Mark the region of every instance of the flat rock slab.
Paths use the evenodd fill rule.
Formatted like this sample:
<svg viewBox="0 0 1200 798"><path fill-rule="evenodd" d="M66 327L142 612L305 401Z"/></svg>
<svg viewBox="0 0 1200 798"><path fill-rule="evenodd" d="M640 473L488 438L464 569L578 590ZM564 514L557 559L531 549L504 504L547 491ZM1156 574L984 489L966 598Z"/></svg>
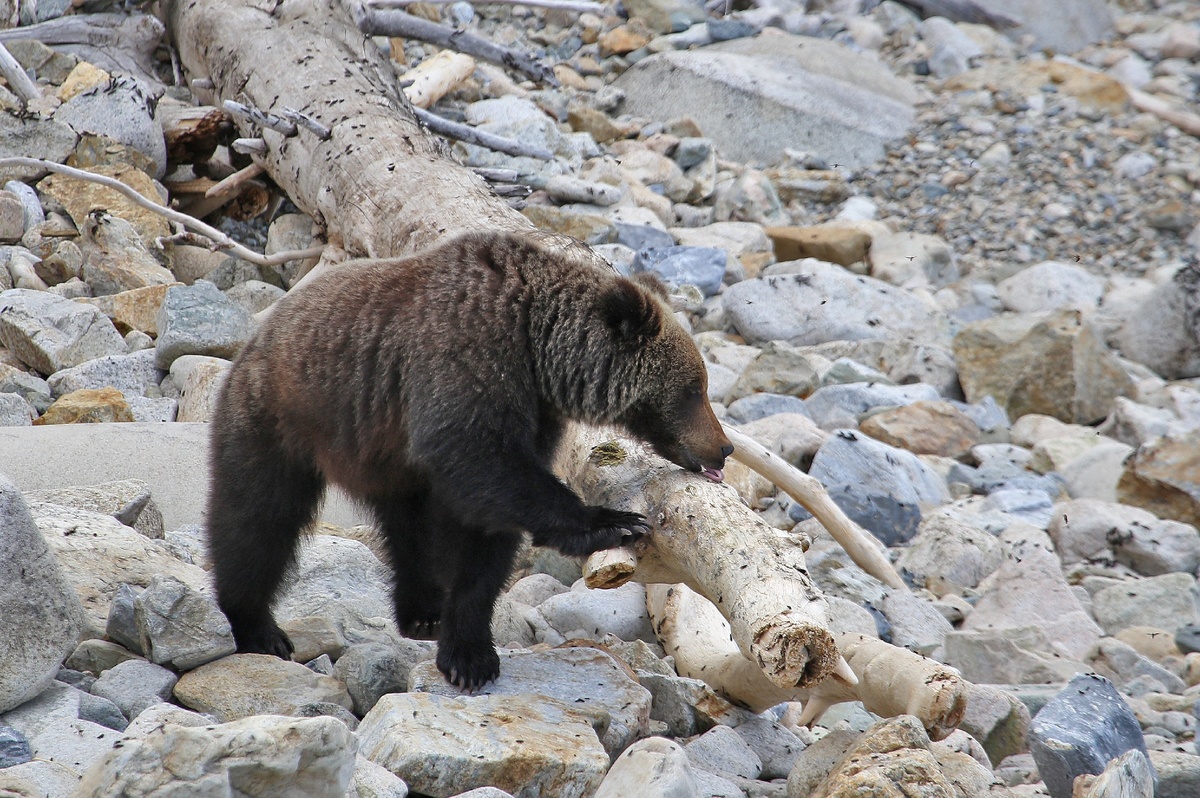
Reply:
<svg viewBox="0 0 1200 798"><path fill-rule="evenodd" d="M592 719L569 704L540 695L491 695L454 697L421 693L386 694L364 718L357 731L360 753L400 777L416 792L434 796L451 796L482 785L496 786L518 797L548 795L576 798L593 794L609 766L609 758L596 736Z"/></svg>
<svg viewBox="0 0 1200 798"><path fill-rule="evenodd" d="M1105 0L1060 0L1050 5L1041 0L990 0L984 5L990 12L1005 16L1022 24L1006 33L1015 40L1027 35L1034 36L1034 48L1046 48L1065 53L1071 53L1108 36L1113 30L1113 15Z"/></svg>
<svg viewBox="0 0 1200 798"><path fill-rule="evenodd" d="M334 677L317 673L300 664L261 654L235 654L204 665L183 675L175 687L175 697L181 703L199 712L210 714L222 721L228 722L256 715L297 715L306 704L333 703L350 710L353 703L343 684Z"/></svg>
<svg viewBox="0 0 1200 798"><path fill-rule="evenodd" d="M627 92L623 112L659 120L691 115L724 157L740 161L776 162L782 157L784 148L803 149L850 168L863 167L883 157L885 143L906 134L914 119L915 90L880 64L838 43L800 36L776 35L733 40L702 48L661 53L642 59L613 84Z"/></svg>
<svg viewBox="0 0 1200 798"><path fill-rule="evenodd" d="M567 702L573 709L600 718L609 717L608 729L600 736L605 748L614 755L646 733L650 717L651 694L632 679L610 655L595 648L575 647L540 652L518 651L500 651L501 675L477 692L481 695L517 695L527 693L539 693ZM427 692L445 696L459 696L461 691L447 683L432 660L416 664L410 674L409 690L415 692Z"/></svg>

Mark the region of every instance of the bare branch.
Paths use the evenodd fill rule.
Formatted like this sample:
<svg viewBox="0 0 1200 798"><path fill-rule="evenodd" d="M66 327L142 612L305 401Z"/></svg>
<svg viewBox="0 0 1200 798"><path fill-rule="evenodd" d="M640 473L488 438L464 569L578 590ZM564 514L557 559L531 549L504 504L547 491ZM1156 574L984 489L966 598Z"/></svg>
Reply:
<svg viewBox="0 0 1200 798"><path fill-rule="evenodd" d="M481 59L506 66L542 83L557 87L559 83L550 68L526 53L499 45L468 32L442 25L396 10L371 10L360 7L354 9L356 23L361 31L368 35L410 38L450 48Z"/></svg>
<svg viewBox="0 0 1200 798"><path fill-rule="evenodd" d="M226 250L243 259L258 265L271 266L319 255L324 247L317 247L265 256L247 248L233 240L219 230L195 218L158 204L144 197L137 191L115 179L45 160L33 158L14 157L0 159L0 168L16 167L40 169L99 184L118 192L142 208L159 214L171 221L196 231L211 239L220 250Z"/></svg>
<svg viewBox="0 0 1200 798"><path fill-rule="evenodd" d="M204 196L208 198L213 198L236 194L245 182L264 174L265 169L257 163L251 163L250 165L223 179L206 190Z"/></svg>
<svg viewBox="0 0 1200 798"><path fill-rule="evenodd" d="M305 128L314 134L323 141L328 140L332 135L331 129L308 115L289 107L285 106L282 110L282 116L297 125Z"/></svg>
<svg viewBox="0 0 1200 798"><path fill-rule="evenodd" d="M237 138L231 144L231 148L236 152L243 154L264 154L267 150L267 146L265 141L261 138Z"/></svg>
<svg viewBox="0 0 1200 798"><path fill-rule="evenodd" d="M550 150L483 131L465 124L453 122L421 108L414 108L415 116L432 131L441 135L481 146L515 156L525 156L551 161L556 157Z"/></svg>
<svg viewBox="0 0 1200 798"><path fill-rule="evenodd" d="M11 54L4 45L0 42L0 77L4 78L17 96L21 99L24 104L41 97L37 87L19 63Z"/></svg>
<svg viewBox="0 0 1200 798"><path fill-rule="evenodd" d="M295 123L281 117L233 100L225 100L223 104L224 109L234 115L246 119L259 126L268 128L286 136L294 136L297 132L297 127Z"/></svg>

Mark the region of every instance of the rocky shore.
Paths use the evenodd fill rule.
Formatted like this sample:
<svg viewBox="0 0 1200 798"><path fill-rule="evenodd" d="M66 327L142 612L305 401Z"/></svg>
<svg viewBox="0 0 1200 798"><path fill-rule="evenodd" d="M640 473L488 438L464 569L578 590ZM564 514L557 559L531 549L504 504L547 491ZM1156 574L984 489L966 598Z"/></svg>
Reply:
<svg viewBox="0 0 1200 798"><path fill-rule="evenodd" d="M829 603L832 630L868 634L955 668L970 685L960 729L937 741L911 715L877 718L856 701L835 705L809 729L787 703L755 715L678 670L656 635L642 585L587 591L576 562L534 549L495 612L503 675L476 695L448 687L432 662L434 644L400 637L390 619L389 573L377 541L351 505L331 503L276 611L297 648L294 662L240 654L210 592L203 529L208 422L228 363L299 274L300 261L265 267L205 247L113 190L35 166L0 166L0 751L0 793L24 796L789 796L915 795L1192 798L1200 794L1200 456L1200 6L1166 0L999 0L985 5L1017 26L934 16L972 3L787 0L703 5L687 0L625 0L588 11L501 5L419 4L407 10L543 57L560 85L534 84L481 61L430 107L439 116L555 153L551 161L454 142L456 158L500 181L533 225L587 241L621 272L654 271L672 286L709 369L709 397L721 418L823 483L837 504L884 546L912 590L890 588L860 569L802 507L748 471L729 480L764 522L808 541L807 566ZM218 210L226 233L269 254L318 245L315 224L253 178L219 203L204 192L234 170L232 119L173 84L158 22L142 15L65 13L70 4L42 2L10 14L35 35L0 30L0 40L34 81L35 97L0 85L0 157L35 157L116 178L154 201L200 215ZM440 48L414 40L381 39L401 79ZM109 49L60 44L64 23L125 32Z"/></svg>

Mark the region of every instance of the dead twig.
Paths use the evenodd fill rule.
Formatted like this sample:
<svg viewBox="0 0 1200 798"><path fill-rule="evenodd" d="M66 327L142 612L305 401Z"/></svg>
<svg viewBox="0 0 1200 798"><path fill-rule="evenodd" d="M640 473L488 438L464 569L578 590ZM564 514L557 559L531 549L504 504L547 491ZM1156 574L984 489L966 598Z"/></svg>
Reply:
<svg viewBox="0 0 1200 798"><path fill-rule="evenodd" d="M542 160L551 161L555 158L554 153L545 148L525 143L483 131L465 124L453 122L421 108L414 108L415 116L434 133L458 140L474 144L511 155L537 158Z"/></svg>
<svg viewBox="0 0 1200 798"><path fill-rule="evenodd" d="M105 186L119 193L140 207L163 216L173 222L202 234L214 242L219 250L228 251L242 259L263 266L275 266L289 261L314 257L321 254L323 247L315 247L302 250L278 253L268 256L255 252L238 243L219 230L193 217L152 202L135 190L115 179L45 160L36 158L15 157L0 159L0 169L12 167L39 169L60 174Z"/></svg>

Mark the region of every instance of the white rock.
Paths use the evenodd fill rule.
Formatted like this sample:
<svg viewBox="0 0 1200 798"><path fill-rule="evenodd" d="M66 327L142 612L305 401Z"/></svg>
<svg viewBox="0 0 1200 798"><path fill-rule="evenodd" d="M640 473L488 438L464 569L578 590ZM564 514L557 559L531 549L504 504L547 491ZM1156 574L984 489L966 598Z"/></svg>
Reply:
<svg viewBox="0 0 1200 798"><path fill-rule="evenodd" d="M352 732L340 721L329 717L303 718L256 716L217 726L186 727L168 723L143 737L126 740L121 748L113 750L86 773L76 794L94 796L141 795L163 798L190 798L197 796L253 795L266 797L345 798L355 766L355 746Z"/></svg>
<svg viewBox="0 0 1200 798"><path fill-rule="evenodd" d="M35 524L23 497L6 478L0 476L0 639L5 653L0 656L0 712L8 711L36 696L53 681L59 666L75 647L83 625L83 609L62 568Z"/></svg>
<svg viewBox="0 0 1200 798"><path fill-rule="evenodd" d="M328 617L340 631L365 627L367 618L392 618L391 586L392 572L365 545L355 540L328 535L316 535L300 548L293 578L285 585L275 603L276 618L282 621L312 616Z"/></svg>
<svg viewBox="0 0 1200 798"><path fill-rule="evenodd" d="M698 795L694 774L687 755L682 747L673 741L660 737L650 737L631 745L614 763L593 798L629 798L634 795L643 798L692 798Z"/></svg>
<svg viewBox="0 0 1200 798"><path fill-rule="evenodd" d="M170 371L171 379L181 392L178 402L177 421L211 421L215 414L220 391L232 362L221 358L199 355L181 355L171 363Z"/></svg>
<svg viewBox="0 0 1200 798"><path fill-rule="evenodd" d="M996 290L1007 309L1022 312L1037 312L1066 307L1087 310L1096 308L1104 294L1105 281L1074 265L1053 261L1044 261L1021 271L999 283Z"/></svg>
<svg viewBox="0 0 1200 798"><path fill-rule="evenodd" d="M24 363L44 375L50 375L62 369L72 367L96 358L127 352L124 340L107 317L96 307L71 301L47 292L23 289L13 289L0 294L0 342Z"/></svg>

